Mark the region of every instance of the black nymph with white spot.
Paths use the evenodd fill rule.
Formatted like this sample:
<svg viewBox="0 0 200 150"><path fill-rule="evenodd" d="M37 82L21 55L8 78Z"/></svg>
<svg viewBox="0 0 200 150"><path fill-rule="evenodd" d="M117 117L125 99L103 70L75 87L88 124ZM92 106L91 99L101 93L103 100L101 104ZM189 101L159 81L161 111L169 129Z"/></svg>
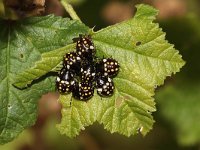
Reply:
<svg viewBox="0 0 200 150"><path fill-rule="evenodd" d="M97 62L96 66L96 70L98 71L95 71L99 74L101 74L105 76L113 77L117 75L119 71L119 64L115 59L111 58L105 58L103 59L98 62Z"/></svg>
<svg viewBox="0 0 200 150"><path fill-rule="evenodd" d="M80 82L82 83L77 84L79 83L76 84L72 93L72 94L74 98L82 101L86 101L93 97L94 93L94 88L92 83L84 82Z"/></svg>
<svg viewBox="0 0 200 150"><path fill-rule="evenodd" d="M83 63L85 64L82 64L80 76L82 82L90 82L91 83L95 80L96 74L95 66L94 66L93 62L87 62L89 61L85 62Z"/></svg>
<svg viewBox="0 0 200 150"><path fill-rule="evenodd" d="M119 70L119 62L112 58L106 58L100 59L95 56L96 51L92 39L90 35L81 35L73 40L76 42L76 51L65 54L63 61L63 67L60 71L56 79L56 86L58 90L61 94L68 94L72 91L72 97L78 100L86 101L92 98L94 94L94 88L98 89L97 90L97 94L101 96L101 97L105 97L112 96L115 88L114 83L112 79L118 74Z"/></svg>
<svg viewBox="0 0 200 150"><path fill-rule="evenodd" d="M69 52L71 53L67 53L64 57L63 59L63 63L64 67L77 75L80 73L81 64L81 60L82 61L80 56L75 52Z"/></svg>
<svg viewBox="0 0 200 150"><path fill-rule="evenodd" d="M56 79L56 85L59 92L63 94L66 94L71 92L73 88L74 84L74 74L65 68L62 68Z"/></svg>
<svg viewBox="0 0 200 150"><path fill-rule="evenodd" d="M95 55L96 51L92 40L90 36L88 35L80 35L76 42L76 51L77 53L82 59L86 59L88 61L93 61L93 59Z"/></svg>
<svg viewBox="0 0 200 150"><path fill-rule="evenodd" d="M97 79L96 83L97 93L101 96L112 96L114 92L115 86L114 88L114 83L110 77L106 76L99 76Z"/></svg>

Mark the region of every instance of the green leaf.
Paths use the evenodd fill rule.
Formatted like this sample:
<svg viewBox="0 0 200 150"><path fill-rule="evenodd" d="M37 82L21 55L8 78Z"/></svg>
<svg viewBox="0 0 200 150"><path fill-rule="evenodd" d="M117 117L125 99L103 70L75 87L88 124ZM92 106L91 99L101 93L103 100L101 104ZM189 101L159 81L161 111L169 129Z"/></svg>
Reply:
<svg viewBox="0 0 200 150"><path fill-rule="evenodd" d="M37 105L38 100L43 94L51 91L55 91L55 78L47 77L51 74L46 75L42 78L34 82L35 84L31 88L27 88L22 90L15 88L12 84L15 80L15 76L20 72L22 72L34 65L36 61L41 59L42 53L65 46L67 44L72 43L72 38L78 36L78 34L87 32L87 27L77 21L71 21L68 19L63 19L59 17L49 16L41 17L31 18L17 22L15 21L8 21L0 20L0 88L0 145L10 141L16 137L21 132L26 128L34 124L36 119Z"/></svg>
<svg viewBox="0 0 200 150"><path fill-rule="evenodd" d="M99 111L98 120L99 122L104 124L105 129L109 130L111 133L118 132L124 135L128 136L133 135L140 132L144 135L151 129L154 122L152 115L151 117L151 112L155 111L155 105L152 98L151 97L153 94L153 90L146 85L144 84L140 86L134 83L137 80L124 79L119 77L114 80L116 89L115 92L114 96L111 98L104 99L101 103L101 110Z"/></svg>
<svg viewBox="0 0 200 150"><path fill-rule="evenodd" d="M54 69L59 65L62 60L64 54L67 52L74 50L75 48L74 44L69 43L72 43L72 39L80 34L84 34L88 32L89 28L82 24L77 21L70 21L67 19L63 19L59 18L59 19L56 23L56 20L51 17L52 18L49 23L53 26L49 28L44 26L48 23L44 21L39 23L35 28L31 29L32 28L26 30L35 31L34 35L31 36L35 37L29 42L34 43L33 47L35 46L34 45L38 46L45 50L49 44L50 48L48 49L53 50L49 52L45 51L43 52L48 52L41 55L37 60L39 61L33 65L32 65L31 69L26 69L25 71L21 72L16 76L14 85L20 88L28 87L27 86L27 85L32 83L32 81L46 74ZM48 37L53 35L54 39L49 39ZM36 34L41 32L43 30L42 34ZM58 46L56 45L60 45L64 46L64 47L60 48L62 46ZM64 45L69 44L71 45L69 45L65 46Z"/></svg>
<svg viewBox="0 0 200 150"><path fill-rule="evenodd" d="M86 102L78 101L71 97L73 96L69 95L65 96L61 95L59 100L62 105L62 117L63 115L61 122L57 127L60 132L60 133L65 134L71 138L72 138L79 134L80 131L85 129L85 127L90 125L94 123L96 120L98 113L100 99L99 97L95 98L92 98L90 101Z"/></svg>
<svg viewBox="0 0 200 150"><path fill-rule="evenodd" d="M185 63L182 59L177 50L174 49L172 45L165 40L165 34L154 21L157 11L150 6L144 5L137 5L138 10L134 18L130 20L108 27L97 32L92 35L93 40L96 48L98 57L111 57L120 62L120 71L118 75L114 80L116 89L114 95L110 98L100 98L97 94L87 103L73 100L77 105L67 106L64 103L69 101L69 97L60 96L63 107L62 114L62 120L60 125L58 125L58 129L64 134L73 137L78 134L80 130L96 121L103 124L105 128L112 133L116 132L128 136L133 135L140 132L144 135L151 129L154 122L153 118L151 114L156 110L154 99L151 97L154 96L154 91L157 86L163 84L165 78L173 73L177 73ZM90 109L88 109L90 103L94 103L94 107L98 108L95 113L88 113ZM89 115L95 117L96 115L96 120L88 120L86 119ZM81 112L77 113L78 109Z"/></svg>
<svg viewBox="0 0 200 150"><path fill-rule="evenodd" d="M182 59L177 50L174 49L173 45L169 44L165 39L165 34L159 27L157 23L153 23L155 16L157 10L149 6L139 5L138 10L134 18L130 20L101 30L96 33L93 37L97 49L99 53L105 55L105 57L112 57L119 61L121 65L122 71L125 67L130 70L134 73L137 72L141 77L146 79L148 83L155 86L163 84L165 78L173 73L180 71L180 69L185 63ZM127 64L131 64L130 66L126 67Z"/></svg>
<svg viewBox="0 0 200 150"><path fill-rule="evenodd" d="M16 137L26 128L30 126L34 125L35 122L37 117L37 103L38 99L43 95L41 94L47 93L51 91L54 91L55 87L49 83L53 83L54 79L54 78L49 79L49 78L39 83L34 85L31 89L29 88L25 90L22 91L15 88L10 85L8 79L8 75L1 83L0 94L1 92L0 99L1 99L0 114L1 119L0 122L0 144L3 144L8 142L12 140Z"/></svg>
<svg viewBox="0 0 200 150"><path fill-rule="evenodd" d="M58 67L59 69L62 65L61 62L63 59L64 54L70 51L73 51L75 47L74 48L74 44L70 44L66 46L58 49L47 52L42 54L40 60L36 62L34 66L29 69L27 69L24 71L19 73L15 78L14 85L18 87L18 88L22 88L26 87L32 83L32 81L37 79L52 71L58 71Z"/></svg>
<svg viewBox="0 0 200 150"><path fill-rule="evenodd" d="M160 29L156 23L152 23L158 11L149 6L143 5L139 5L138 10L134 18L128 21L114 25L102 30L98 31L93 37L95 45L100 56L111 57L119 61L121 69L119 75L115 78L116 90L115 94L112 98L112 104L107 104L104 108L101 113L105 116L104 119L98 119L105 127L112 132L118 132L128 136L135 134L139 128L144 136L152 127L153 121L151 114L155 109L154 102L152 97L154 94L154 88L163 83L165 78L170 75L179 71L181 67L185 64L178 52L178 51L173 48L173 45L169 44L165 39L165 33ZM122 101L120 107L117 105L118 101ZM123 119L124 123L121 123Z"/></svg>

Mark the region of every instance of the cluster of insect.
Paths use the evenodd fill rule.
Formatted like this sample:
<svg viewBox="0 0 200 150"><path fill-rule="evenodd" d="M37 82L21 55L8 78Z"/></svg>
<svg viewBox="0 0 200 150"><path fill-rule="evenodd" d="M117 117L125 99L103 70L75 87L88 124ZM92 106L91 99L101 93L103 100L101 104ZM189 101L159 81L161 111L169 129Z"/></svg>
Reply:
<svg viewBox="0 0 200 150"><path fill-rule="evenodd" d="M102 97L105 97L112 96L114 92L115 87L112 78L116 76L118 74L119 70L119 64L115 59L111 58L105 58L101 59L96 57L96 51L92 40L90 35L79 35L79 37L74 39L74 42L76 42L76 50L75 52L71 52L66 54L63 59L63 66L61 70L60 70L56 79L56 84L58 91L62 94L67 94L71 92L73 97L78 100L85 101L86 101L93 97L95 88L97 89L97 93Z"/></svg>

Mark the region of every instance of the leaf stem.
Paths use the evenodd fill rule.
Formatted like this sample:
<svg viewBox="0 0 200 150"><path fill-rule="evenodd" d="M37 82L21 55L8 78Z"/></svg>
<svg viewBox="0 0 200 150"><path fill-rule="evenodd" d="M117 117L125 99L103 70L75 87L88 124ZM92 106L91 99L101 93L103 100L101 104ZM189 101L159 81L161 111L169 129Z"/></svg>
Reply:
<svg viewBox="0 0 200 150"><path fill-rule="evenodd" d="M61 3L65 9L69 14L72 19L75 20L79 20L81 23L81 21L74 9L73 9L72 5L67 2L65 1L67 0L61 0Z"/></svg>

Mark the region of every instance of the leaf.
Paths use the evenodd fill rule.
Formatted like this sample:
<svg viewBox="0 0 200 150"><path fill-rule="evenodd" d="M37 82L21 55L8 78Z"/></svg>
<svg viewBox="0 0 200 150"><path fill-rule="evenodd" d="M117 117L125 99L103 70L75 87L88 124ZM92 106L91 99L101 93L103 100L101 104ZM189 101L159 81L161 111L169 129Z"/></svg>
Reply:
<svg viewBox="0 0 200 150"><path fill-rule="evenodd" d="M199 46L200 36L200 27L199 29L200 21L198 17L199 16L192 15L188 15L188 16L178 19L174 19L166 20L165 22L161 22L161 25L163 28L168 34L167 33L167 38L172 42L174 42L176 46L180 51L184 58L187 62L187 64L183 69L178 75L177 80L182 79L190 81L195 83L200 81L199 74L200 70L200 66L198 61L199 57L199 52L200 44Z"/></svg>
<svg viewBox="0 0 200 150"><path fill-rule="evenodd" d="M70 44L66 46L58 49L47 52L41 55L41 59L35 63L35 65L29 69L24 70L26 71L21 72L16 76L14 84L16 86L19 88L23 88L26 87L32 83L32 81L37 79L42 76L43 76L51 71L58 71L58 68L60 68L62 64L61 63L61 62L63 59L64 54L75 49L74 44Z"/></svg>
<svg viewBox="0 0 200 150"><path fill-rule="evenodd" d="M127 136L134 135L140 131L144 136L151 129L154 122L153 118L151 114L156 110L154 99L151 97L154 96L154 91L157 86L163 84L165 78L173 73L177 73L185 63L182 59L177 50L174 49L172 45L165 40L165 34L154 21L157 10L156 10L150 6L144 5L137 5L138 10L134 18L130 20L108 27L97 32L92 35L93 40L96 48L98 57L111 57L120 62L120 71L118 75L114 80L116 89L114 95L110 98L100 98L96 93L92 100L87 103L73 100L78 105L66 106L65 102L69 102L69 98L61 95L60 99L63 106L62 117L63 118L59 127L60 132L68 136L73 137L77 135L80 130L84 129L84 126L88 126L97 120L93 120L87 121L83 119L83 121L78 121L89 116L88 109L90 103L96 103L95 108L97 107L96 114L91 114L95 119L95 115L98 122L103 124L105 128L112 133L117 132ZM80 114L76 116L76 111L80 110ZM86 109L82 109L83 106Z"/></svg>
<svg viewBox="0 0 200 150"><path fill-rule="evenodd" d="M96 48L99 52L107 57L113 57L120 62L122 69L127 67L123 65L131 64L128 69L133 71L132 72L136 72L147 80L146 82L150 84L155 86L163 84L165 78L173 73L180 71L180 69L185 63L182 59L177 50L174 49L172 45L168 43L165 39L165 33L159 28L158 24L152 22L155 17L155 14L157 14L157 10L149 6L139 5L138 10L134 18L130 20L123 23L118 24L99 31L93 36L95 43Z"/></svg>
<svg viewBox="0 0 200 150"><path fill-rule="evenodd" d="M110 101L111 104L107 103L101 113L99 121L104 124L105 128L113 132L118 132L128 136L133 135L140 129L141 133L144 135L151 129L154 121L153 120L151 114L155 109L154 102L152 97L154 94L154 88L163 83L165 78L173 73L178 72L183 65L185 64L178 52L178 51L173 48L173 45L169 44L165 39L165 35L156 23L152 23L158 11L149 6L139 4L137 12L134 18L128 21L111 26L105 29L103 29L94 34L93 38L96 48L99 53L99 56L112 57L120 62L120 74L115 78L116 90L115 94ZM118 100L121 104L118 106Z"/></svg>
<svg viewBox="0 0 200 150"><path fill-rule="evenodd" d="M34 125L35 122L37 117L37 101L42 95L43 94L52 91L54 91L55 87L48 83L53 83L54 79L52 77L51 79L47 78L47 79L43 81L38 84L35 84L31 89L29 88L25 90L21 91L15 88L10 85L6 88L6 84L8 84L7 80L2 81L0 90L1 96L0 94L1 102L0 110L1 115L0 126L0 144L3 144L8 142L12 140L16 137L26 128L30 126Z"/></svg>
<svg viewBox="0 0 200 150"><path fill-rule="evenodd" d="M25 70L30 67L34 65L37 60L40 60L42 53L47 52L51 50L59 48L63 46L72 42L72 37L78 36L78 34L87 32L87 27L77 21L71 21L68 19L63 19L59 17L49 16L41 17L31 18L17 22L15 21L8 21L0 20L0 88L0 144L3 144L12 140L21 132L26 128L34 124L36 119L37 106L38 100L43 94L51 91L55 91L55 77L49 77L50 74L45 75L43 78L34 82L35 83L31 88L27 88L22 90L16 88L11 84L14 82L16 74Z"/></svg>
<svg viewBox="0 0 200 150"><path fill-rule="evenodd" d="M62 20L60 17L59 19L60 22L53 22L56 20L52 19L50 23L51 24L53 24L51 29L45 28L45 23L47 22L42 22L37 25L42 26L44 26L44 31L41 36L37 36L39 35L35 32L40 32L40 29L36 27L36 28L32 30L35 31L34 35L34 39L31 39L33 43L37 42L36 44L45 50L47 43L52 47L48 48L52 50L51 52L43 51L48 53L46 53L42 54L39 58L36 64L32 65L31 69L26 69L25 71L21 72L16 76L14 85L20 88L28 87L27 86L27 85L32 83L32 81L46 74L59 65L63 58L63 55L68 52L74 50L75 48L74 44L69 43L72 43L72 39L80 34L84 34L87 33L89 28L81 24L77 21ZM54 39L48 39L49 36L54 36ZM64 47L60 48L62 46L58 46L56 45L60 45L64 46ZM61 30L57 30L58 26ZM65 46L63 45L65 45L68 44L70 45Z"/></svg>
<svg viewBox="0 0 200 150"><path fill-rule="evenodd" d="M150 96L154 93L149 92L144 88L137 85L130 81L118 78L116 79L115 80L115 87L116 85L115 95L111 98L103 100L101 104L101 109L99 114L98 119L99 122L104 124L105 129L106 129L112 132L110 133L118 132L124 135L128 136L133 135L139 132L140 132L144 135L151 129L154 122L152 117L151 114L152 111L155 111L155 105ZM129 90L126 89L131 89Z"/></svg>
<svg viewBox="0 0 200 150"><path fill-rule="evenodd" d="M98 114L99 105L97 104L100 102L100 98L92 98L90 101L86 102L78 101L71 97L71 95L64 96L62 95L59 100L62 105L62 117L63 115L61 122L57 127L60 132L60 133L68 135L68 137L72 138L79 134L80 131L85 129L85 127L90 125L94 123L92 122L95 122Z"/></svg>

